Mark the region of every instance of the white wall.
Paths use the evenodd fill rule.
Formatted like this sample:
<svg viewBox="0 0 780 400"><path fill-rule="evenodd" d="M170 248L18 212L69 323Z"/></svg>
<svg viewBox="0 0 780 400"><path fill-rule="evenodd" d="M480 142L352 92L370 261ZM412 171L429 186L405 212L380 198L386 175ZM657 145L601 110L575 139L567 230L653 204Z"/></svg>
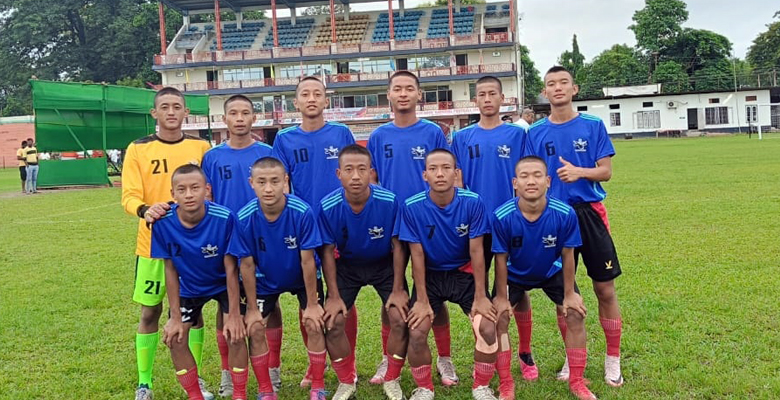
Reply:
<svg viewBox="0 0 780 400"><path fill-rule="evenodd" d="M743 128L748 127L746 111L746 105L768 104L770 100L770 94L767 88L747 91L694 94L669 95L634 97L628 98L575 101L574 105L575 109L583 106L587 107L586 113L600 117L604 122L610 134L649 132L660 130L688 130L688 109L697 109L699 130L730 130L735 129L739 126ZM711 107L728 107L728 124L706 125L705 109ZM660 115L660 128L640 128L637 119L637 113L658 110ZM771 125L769 107L758 107L758 122L763 126ZM620 113L620 126L612 126L610 113ZM756 96L756 101L746 101L747 96ZM644 107L644 102L652 102L652 107ZM619 105L619 109L610 109L610 105ZM671 107L667 106L671 101L675 105ZM713 99L717 99L718 103L712 103Z"/></svg>

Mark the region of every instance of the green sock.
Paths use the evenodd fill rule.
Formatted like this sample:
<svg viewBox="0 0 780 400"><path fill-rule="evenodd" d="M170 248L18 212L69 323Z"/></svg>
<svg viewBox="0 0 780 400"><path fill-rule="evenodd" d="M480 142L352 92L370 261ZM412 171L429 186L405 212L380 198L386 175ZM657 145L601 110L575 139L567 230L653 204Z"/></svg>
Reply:
<svg viewBox="0 0 780 400"><path fill-rule="evenodd" d="M152 387L152 374L155 355L159 339L159 335L158 331L153 333L147 334L136 333L136 346L139 386L146 385L150 390Z"/></svg>
<svg viewBox="0 0 780 400"><path fill-rule="evenodd" d="M199 328L194 328L190 329L189 334L189 342L188 342L190 350L195 360L197 367L199 371L201 370L202 356L203 347L204 339L204 327Z"/></svg>

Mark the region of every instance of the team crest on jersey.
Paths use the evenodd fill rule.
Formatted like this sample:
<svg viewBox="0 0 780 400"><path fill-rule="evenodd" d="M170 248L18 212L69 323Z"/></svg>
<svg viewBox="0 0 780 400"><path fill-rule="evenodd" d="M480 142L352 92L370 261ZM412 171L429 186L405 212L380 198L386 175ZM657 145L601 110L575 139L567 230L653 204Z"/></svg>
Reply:
<svg viewBox="0 0 780 400"><path fill-rule="evenodd" d="M468 235L469 231L469 225L467 224L461 223L460 225L456 227L456 230L460 238L461 237Z"/></svg>
<svg viewBox="0 0 780 400"><path fill-rule="evenodd" d="M498 156L501 158L509 158L510 156L511 148L504 144L505 145L498 146Z"/></svg>
<svg viewBox="0 0 780 400"><path fill-rule="evenodd" d="M328 147L324 149L325 155L326 155L326 159L337 159L339 155L339 149L331 145L331 146Z"/></svg>
<svg viewBox="0 0 780 400"><path fill-rule="evenodd" d="M582 139L583 138L579 138L575 141L573 141L573 144L575 152L586 152L588 143L587 141Z"/></svg>
<svg viewBox="0 0 780 400"><path fill-rule="evenodd" d="M284 241L288 249L296 249L297 247L297 238L291 235L284 238Z"/></svg>
<svg viewBox="0 0 780 400"><path fill-rule="evenodd" d="M546 237L542 237L543 243L545 248L549 248L556 247L557 237L553 236L549 233Z"/></svg>
<svg viewBox="0 0 780 400"><path fill-rule="evenodd" d="M413 159L419 159L421 160L425 158L426 150L422 146L419 146L411 148L411 152L413 157Z"/></svg>
<svg viewBox="0 0 780 400"><path fill-rule="evenodd" d="M369 228L368 232L371 240L380 239L384 237L383 233L385 228L381 227L373 226L375 227Z"/></svg>
<svg viewBox="0 0 780 400"><path fill-rule="evenodd" d="M210 258L218 256L218 247L210 244L207 244L207 246L201 248L202 253L204 254L204 258Z"/></svg>

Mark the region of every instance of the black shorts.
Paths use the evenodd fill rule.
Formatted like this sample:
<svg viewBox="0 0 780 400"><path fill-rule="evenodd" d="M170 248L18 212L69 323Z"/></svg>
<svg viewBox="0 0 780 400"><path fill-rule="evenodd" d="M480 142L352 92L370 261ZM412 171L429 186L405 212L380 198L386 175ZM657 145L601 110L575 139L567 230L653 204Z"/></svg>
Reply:
<svg viewBox="0 0 780 400"><path fill-rule="evenodd" d="M271 314L276 307L280 295L285 292L279 292L281 293L269 294L257 294L257 306L263 317L264 318ZM300 310L305 310L308 302L308 299L305 287L299 289L288 291L290 294L294 295L298 298ZM322 281L321 279L317 279L317 287L318 303L322 306L324 303L324 293ZM246 304L246 299L242 297L242 303Z"/></svg>
<svg viewBox="0 0 780 400"><path fill-rule="evenodd" d="M348 310L353 307L359 292L362 287L370 285L376 290L384 305L386 303L393 289L394 273L393 268L392 257L388 259L380 261L376 264L371 266L352 266L342 258L337 261L337 281L339 294ZM404 280L404 289L408 291L405 279Z"/></svg>
<svg viewBox="0 0 780 400"><path fill-rule="evenodd" d="M580 203L573 206L578 218L579 226L583 245L575 249L575 263L578 263L581 256L589 277L596 282L606 282L615 279L622 273L614 243L610 234L606 210L602 203Z"/></svg>
<svg viewBox="0 0 780 400"><path fill-rule="evenodd" d="M475 281L471 272L466 272L460 269L445 271L436 271L426 270L426 287L428 299L435 316L438 315L446 300L459 305L464 313L470 314L474 299L475 293ZM416 289L413 289L410 304L413 306L416 301Z"/></svg>
<svg viewBox="0 0 780 400"><path fill-rule="evenodd" d="M227 290L214 295L206 297L200 297L190 298L180 297L180 307L183 323L197 324L197 322L201 315L203 306L210 301L213 300L217 301L223 314L227 314L229 311L229 299ZM169 318L170 316L170 309L169 311Z"/></svg>
<svg viewBox="0 0 780 400"><path fill-rule="evenodd" d="M513 307L518 304L523 297L525 292L535 289L542 289L547 296L557 305L561 306L563 303L565 290L564 285L563 271L560 271L546 280L537 284L529 285L521 284L508 281L508 290L509 302ZM575 292L580 293L575 281L574 288Z"/></svg>
<svg viewBox="0 0 780 400"><path fill-rule="evenodd" d="M27 171L26 166L20 166L19 169L20 173L20 177L22 181L26 181L27 177Z"/></svg>
<svg viewBox="0 0 780 400"><path fill-rule="evenodd" d="M489 276L489 273L494 255L492 251L492 234L486 234L482 236L483 238L483 253L485 262L485 266L486 280Z"/></svg>

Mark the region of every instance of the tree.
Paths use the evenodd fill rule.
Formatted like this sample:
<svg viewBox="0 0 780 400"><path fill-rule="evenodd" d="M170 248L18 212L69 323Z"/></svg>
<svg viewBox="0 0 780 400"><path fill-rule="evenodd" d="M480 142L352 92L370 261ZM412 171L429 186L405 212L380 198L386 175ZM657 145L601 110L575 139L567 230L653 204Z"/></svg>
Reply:
<svg viewBox="0 0 780 400"><path fill-rule="evenodd" d="M524 83L524 96L523 103L524 105L535 104L543 89L543 82L539 73L529 55L529 51L527 47L523 45L520 45L521 59L521 64Z"/></svg>
<svg viewBox="0 0 780 400"><path fill-rule="evenodd" d="M572 50L563 52L559 58L558 61L559 64L568 70L575 76L579 70L581 70L584 65L585 59L584 55L580 52L576 34L574 34L572 41Z"/></svg>
<svg viewBox="0 0 780 400"><path fill-rule="evenodd" d="M747 59L757 70L768 71L773 71L780 70L780 20L767 25L767 30L761 33L754 39L752 44L748 50ZM780 10L774 14L774 18L780 18Z"/></svg>
<svg viewBox="0 0 780 400"><path fill-rule="evenodd" d="M302 15L307 16L326 15L330 15L330 5L322 5L320 6L311 6L306 8L302 10ZM344 14L348 8L351 12L351 8L345 6L344 4L336 3L334 6L335 14Z"/></svg>
<svg viewBox="0 0 780 400"><path fill-rule="evenodd" d="M691 90L691 87L688 75L684 66L678 62L672 61L664 61L657 65L653 73L653 82L662 84L662 93L679 93Z"/></svg>
<svg viewBox="0 0 780 400"><path fill-rule="evenodd" d="M732 49L732 44L726 37L708 30L685 28L672 44L667 48L660 58L662 60L672 60L681 63L685 68L689 75L693 75L697 71L704 68L714 66L729 60Z"/></svg>
<svg viewBox="0 0 780 400"><path fill-rule="evenodd" d="M641 54L634 49L626 45L616 45L598 55L575 76L575 82L579 83L580 91L577 97L582 98L603 96L602 88L607 87L636 85L645 83L648 72L648 64Z"/></svg>
<svg viewBox="0 0 780 400"><path fill-rule="evenodd" d="M662 52L669 46L676 41L678 35L682 33L682 25L688 18L688 12L686 8L686 3L682 0L645 0L645 7L635 12L632 19L635 23L628 27L635 33L638 48L649 54L656 52Z"/></svg>

